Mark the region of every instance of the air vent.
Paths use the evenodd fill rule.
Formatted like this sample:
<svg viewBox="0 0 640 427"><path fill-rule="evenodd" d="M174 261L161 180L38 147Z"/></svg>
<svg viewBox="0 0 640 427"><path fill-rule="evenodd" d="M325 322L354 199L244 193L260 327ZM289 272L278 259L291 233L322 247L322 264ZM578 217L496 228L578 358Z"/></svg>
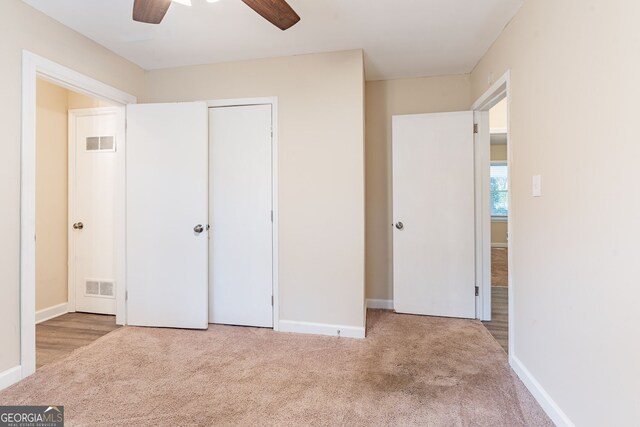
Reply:
<svg viewBox="0 0 640 427"><path fill-rule="evenodd" d="M86 137L86 150L89 151L103 151L101 152L108 151L112 152L115 151L115 136L101 136L97 137Z"/></svg>
<svg viewBox="0 0 640 427"><path fill-rule="evenodd" d="M114 295L114 284L111 282L100 282L100 295L103 296L108 296L113 297Z"/></svg>
<svg viewBox="0 0 640 427"><path fill-rule="evenodd" d="M107 281L87 280L85 288L85 296L97 297L110 298L115 298L115 287L113 282Z"/></svg>
<svg viewBox="0 0 640 427"><path fill-rule="evenodd" d="M85 290L86 295L99 295L100 293L100 282L96 281L87 281L86 284L86 292Z"/></svg>
<svg viewBox="0 0 640 427"><path fill-rule="evenodd" d="M100 137L87 137L86 142L86 147L87 151L97 151L100 149L99 146Z"/></svg>

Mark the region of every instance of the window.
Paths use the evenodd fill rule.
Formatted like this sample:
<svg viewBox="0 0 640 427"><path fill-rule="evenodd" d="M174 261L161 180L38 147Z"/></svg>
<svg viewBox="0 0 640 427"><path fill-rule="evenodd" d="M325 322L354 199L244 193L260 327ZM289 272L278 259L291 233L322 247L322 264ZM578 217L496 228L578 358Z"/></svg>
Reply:
<svg viewBox="0 0 640 427"><path fill-rule="evenodd" d="M501 217L506 219L508 215L508 170L506 162L492 162L490 169L491 209L491 217Z"/></svg>

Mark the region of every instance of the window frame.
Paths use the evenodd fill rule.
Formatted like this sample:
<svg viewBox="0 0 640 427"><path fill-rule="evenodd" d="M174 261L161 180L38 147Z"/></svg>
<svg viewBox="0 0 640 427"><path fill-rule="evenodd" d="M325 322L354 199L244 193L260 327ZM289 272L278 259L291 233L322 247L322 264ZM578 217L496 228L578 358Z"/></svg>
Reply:
<svg viewBox="0 0 640 427"><path fill-rule="evenodd" d="M504 222L508 221L509 212L510 208L510 202L507 211L507 215L493 215L493 211L492 206L490 206L491 212L491 221L504 221ZM490 167L497 166L507 166L507 180L509 180L509 175L508 160L491 160ZM490 194L494 193L490 188ZM505 192L509 194L508 188ZM490 178L491 180L491 173Z"/></svg>

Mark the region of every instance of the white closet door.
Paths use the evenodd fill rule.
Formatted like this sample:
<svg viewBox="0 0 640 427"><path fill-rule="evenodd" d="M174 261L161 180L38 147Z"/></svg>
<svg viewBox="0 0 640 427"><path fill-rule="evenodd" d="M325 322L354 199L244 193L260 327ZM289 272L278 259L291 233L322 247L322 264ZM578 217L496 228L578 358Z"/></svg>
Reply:
<svg viewBox="0 0 640 427"><path fill-rule="evenodd" d="M207 108L205 103L188 103L132 105L127 107L127 317L129 325L205 329L208 325L208 245L207 238L208 182Z"/></svg>
<svg viewBox="0 0 640 427"><path fill-rule="evenodd" d="M211 279L210 306L210 322L226 324L265 327L273 327L273 310L272 303L273 281L272 188L272 108L270 104L245 106L210 108L210 210L212 230L210 252L210 275Z"/></svg>
<svg viewBox="0 0 640 427"><path fill-rule="evenodd" d="M116 164L120 149L119 144L124 136L119 134L118 120L122 118L118 109L107 108L105 109L92 109L90 113L77 111L73 116L71 135L74 135L70 156L70 220L69 229L71 234L70 259L73 259L71 277L75 282L75 311L114 315L116 312L115 247L115 212Z"/></svg>
<svg viewBox="0 0 640 427"><path fill-rule="evenodd" d="M393 247L394 307L397 312L415 314L468 318L475 318L474 152L473 141L473 112L456 112L452 113L393 116L393 210L394 226Z"/></svg>

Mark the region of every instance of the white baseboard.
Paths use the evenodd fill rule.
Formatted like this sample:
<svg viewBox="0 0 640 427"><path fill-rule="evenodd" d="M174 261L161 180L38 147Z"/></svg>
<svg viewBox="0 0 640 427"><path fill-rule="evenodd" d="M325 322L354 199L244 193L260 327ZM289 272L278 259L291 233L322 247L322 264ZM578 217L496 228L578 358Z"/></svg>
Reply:
<svg viewBox="0 0 640 427"><path fill-rule="evenodd" d="M286 332L321 335L346 337L349 338L365 338L365 327L360 327L346 326L296 321L280 320L279 325L279 332Z"/></svg>
<svg viewBox="0 0 640 427"><path fill-rule="evenodd" d="M530 372L516 356L509 355L509 361L512 368L546 413L558 427L575 427L575 425L533 376Z"/></svg>
<svg viewBox="0 0 640 427"><path fill-rule="evenodd" d="M392 310L393 308L393 300L389 299L367 299L367 308L376 309L381 309Z"/></svg>
<svg viewBox="0 0 640 427"><path fill-rule="evenodd" d="M40 310L36 312L36 324L38 324L64 314L68 313L68 303L63 303L44 309Z"/></svg>
<svg viewBox="0 0 640 427"><path fill-rule="evenodd" d="M0 372L0 390L4 389L16 383L22 379L22 368L20 365L13 368Z"/></svg>
<svg viewBox="0 0 640 427"><path fill-rule="evenodd" d="M493 243L492 241L491 246L493 248L508 248L508 243Z"/></svg>

